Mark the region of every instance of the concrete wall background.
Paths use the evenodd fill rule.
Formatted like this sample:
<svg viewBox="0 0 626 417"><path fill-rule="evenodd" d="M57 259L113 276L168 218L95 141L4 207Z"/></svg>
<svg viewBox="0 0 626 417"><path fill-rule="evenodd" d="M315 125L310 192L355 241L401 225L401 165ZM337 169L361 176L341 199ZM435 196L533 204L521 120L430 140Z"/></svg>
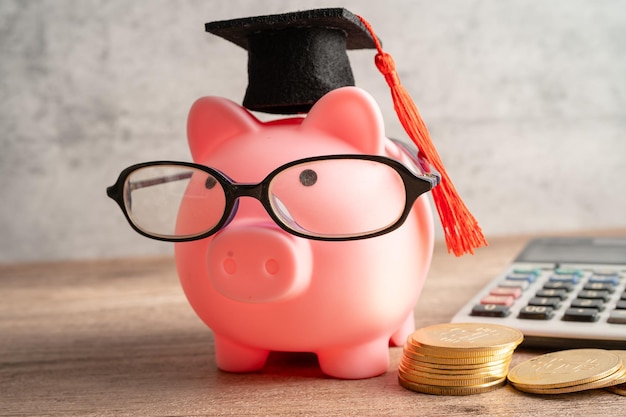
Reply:
<svg viewBox="0 0 626 417"><path fill-rule="evenodd" d="M130 229L118 208L104 194L123 168L135 162L167 158L189 160L185 135L186 114L194 99L204 95L219 95L241 102L247 81L245 51L204 32L203 24L208 21L313 8L343 6L369 20L396 61L404 84L417 102L457 188L488 235L626 227L626 1L541 0L392 0L380 2L310 0L306 1L198 0L169 1L83 0L0 0L0 262L55 259L129 256L172 252L172 245L143 238ZM383 107L389 137L406 138L393 112L387 87L372 63L374 51L350 52L357 85L369 91Z"/></svg>

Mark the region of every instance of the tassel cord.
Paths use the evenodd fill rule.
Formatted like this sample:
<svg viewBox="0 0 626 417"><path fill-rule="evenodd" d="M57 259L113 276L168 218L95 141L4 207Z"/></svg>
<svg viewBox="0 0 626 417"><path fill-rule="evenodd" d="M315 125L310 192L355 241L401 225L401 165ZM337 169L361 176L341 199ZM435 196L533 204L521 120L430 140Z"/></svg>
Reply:
<svg viewBox="0 0 626 417"><path fill-rule="evenodd" d="M377 67L390 87L395 111L401 124L408 135L417 146L423 158L433 166L441 175L441 183L432 190L433 199L441 221L448 250L458 256L468 253L474 253L474 249L488 244L478 223L460 197L447 173L439 155L431 140L428 130L414 102L402 84L395 68L395 63L391 55L383 51L382 47L369 22L359 16L360 20L371 34L377 50L375 61Z"/></svg>

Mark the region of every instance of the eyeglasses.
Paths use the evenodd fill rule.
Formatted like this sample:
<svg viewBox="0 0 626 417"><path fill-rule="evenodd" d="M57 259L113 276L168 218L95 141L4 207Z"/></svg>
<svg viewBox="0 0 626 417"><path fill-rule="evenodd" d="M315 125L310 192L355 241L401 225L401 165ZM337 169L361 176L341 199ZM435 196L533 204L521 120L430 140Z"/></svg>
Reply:
<svg viewBox="0 0 626 417"><path fill-rule="evenodd" d="M159 240L175 242L199 240L212 235L226 226L236 215L240 197L251 197L259 200L273 221L284 230L294 235L314 240L341 241L364 239L389 233L404 223L416 199L436 186L440 179L439 174L430 170L424 161L413 156L409 166L383 156L346 154L313 157L292 161L277 168L258 184L236 183L219 170L193 163L165 161L140 163L124 169L115 184L107 188L107 195L117 202L133 229L144 236Z"/></svg>

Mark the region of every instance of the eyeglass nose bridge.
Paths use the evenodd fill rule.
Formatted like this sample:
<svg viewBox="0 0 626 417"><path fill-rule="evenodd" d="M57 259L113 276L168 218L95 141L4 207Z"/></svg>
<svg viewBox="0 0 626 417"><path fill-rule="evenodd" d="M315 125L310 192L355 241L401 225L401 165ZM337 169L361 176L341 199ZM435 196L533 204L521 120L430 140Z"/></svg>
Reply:
<svg viewBox="0 0 626 417"><path fill-rule="evenodd" d="M231 186L232 198L234 201L238 201L242 197L250 197L255 199L264 204L265 196L265 186L264 182L258 183L239 183L231 182L230 185Z"/></svg>
<svg viewBox="0 0 626 417"><path fill-rule="evenodd" d="M228 194L231 194L227 197L231 202L231 209L227 219L224 223L220 230L226 227L234 218L239 208L240 200L243 197L249 197L258 201L262 205L269 216L276 222L276 219L271 210L268 203L266 181L259 183L236 183L229 180Z"/></svg>

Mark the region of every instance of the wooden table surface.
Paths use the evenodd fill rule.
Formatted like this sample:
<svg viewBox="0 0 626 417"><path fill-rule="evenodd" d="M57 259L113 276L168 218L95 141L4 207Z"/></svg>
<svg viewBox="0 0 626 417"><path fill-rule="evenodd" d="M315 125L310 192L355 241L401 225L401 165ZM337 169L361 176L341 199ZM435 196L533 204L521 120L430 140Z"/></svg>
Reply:
<svg viewBox="0 0 626 417"><path fill-rule="evenodd" d="M538 396L521 393L509 386L487 393L462 397L419 394L400 387L395 376L402 349L390 348L391 363L387 373L379 377L353 381L331 379L321 374L314 354L272 354L263 372L248 374L229 374L216 369L212 334L191 310L178 283L173 258L156 258L6 265L0 265L0 416L138 415L145 416L213 415L230 416L256 415L455 416L616 416L625 414L626 398L601 390L552 396ZM458 258L447 254L444 246L437 244L430 275L415 311L417 327L450 321L453 315L472 295L506 267L528 238L492 238L489 247L481 249L473 256ZM519 347L513 358L513 365L542 352Z"/></svg>

